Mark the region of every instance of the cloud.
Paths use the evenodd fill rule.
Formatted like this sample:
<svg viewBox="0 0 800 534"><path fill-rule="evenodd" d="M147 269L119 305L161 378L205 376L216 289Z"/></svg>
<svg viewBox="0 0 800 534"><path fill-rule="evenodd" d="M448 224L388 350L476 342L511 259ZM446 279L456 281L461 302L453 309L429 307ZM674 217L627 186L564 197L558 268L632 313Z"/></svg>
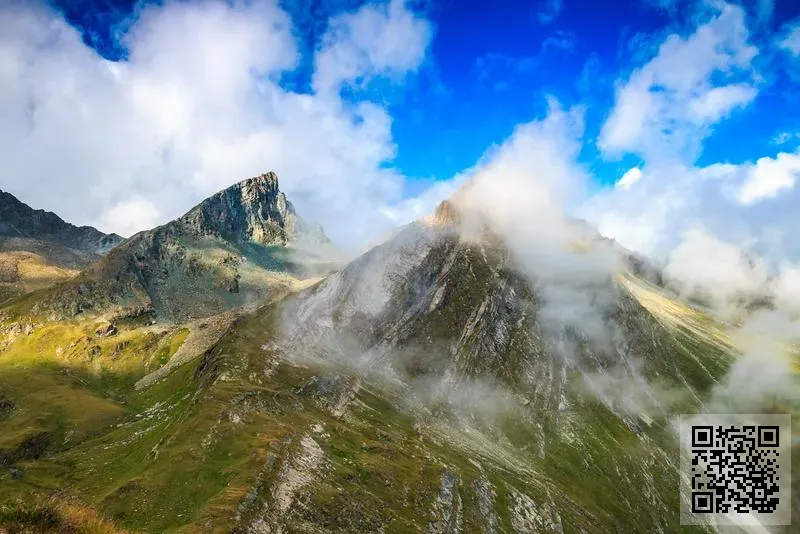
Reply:
<svg viewBox="0 0 800 534"><path fill-rule="evenodd" d="M781 132L773 136L772 143L776 145L784 145L797 140L800 140L800 133L785 132Z"/></svg>
<svg viewBox="0 0 800 534"><path fill-rule="evenodd" d="M757 91L752 87L746 84L735 84L727 86L710 89L691 100L689 104L690 119L700 124L714 123L721 119L729 112L737 107L746 106L755 98Z"/></svg>
<svg viewBox="0 0 800 534"><path fill-rule="evenodd" d="M790 230L800 223L800 216L794 208L800 200L800 190L794 186L800 162L800 153L782 153L739 164L721 163L698 167L677 163L646 163L634 185L604 189L586 200L578 209L579 215L596 225L602 234L617 240L624 246L641 253L665 261L670 251L680 242L687 231L698 226L723 241L736 243L751 242L755 250L764 256L772 269L783 259L800 260L800 243L793 239Z"/></svg>
<svg viewBox="0 0 800 534"><path fill-rule="evenodd" d="M777 403L794 411L800 404L800 390L792 356L786 349L800 338L800 323L782 310L762 310L747 317L742 325L732 332L733 339L744 355L736 359L726 375L714 389L705 409L709 413L772 413Z"/></svg>
<svg viewBox="0 0 800 534"><path fill-rule="evenodd" d="M751 62L758 50L749 44L744 12L739 6L719 3L712 17L696 28L692 34L686 37L676 34L669 35L659 46L655 57L617 84L615 104L601 130L598 145L606 154L637 153L650 159L669 157L694 157L699 149L699 144L709 132L709 126L728 115L731 111L752 101L757 92L752 80Z"/></svg>
<svg viewBox="0 0 800 534"><path fill-rule="evenodd" d="M697 25L685 35L670 34L654 46L656 53L617 84L615 103L599 134L598 145L608 158L634 152L644 161L635 168L640 169L585 201L578 213L597 226L602 234L616 239L624 246L667 264L674 248L686 252L686 236L698 240L698 229L719 243L737 244L748 243L749 253L761 256L770 274L776 274L782 261L800 261L800 245L788 230L800 224L800 216L794 208L800 200L796 183L800 153L792 150L793 133L776 136L775 143L786 146L772 154L750 160L697 165L696 160L714 126L738 109L756 100L762 79L752 66L758 50L751 43L744 10L737 5L715 2L705 4L690 18ZM701 262L702 247L694 249L700 256L686 259Z"/></svg>
<svg viewBox="0 0 800 534"><path fill-rule="evenodd" d="M794 21L786 25L785 30L785 34L777 40L777 45L791 55L791 56L796 57L800 56L800 19L795 19Z"/></svg>
<svg viewBox="0 0 800 534"><path fill-rule="evenodd" d="M383 212L386 217L393 222L395 226L399 226L409 221L420 219L432 213L441 201L454 195L457 191L468 179L468 175L464 172L448 180L438 181L433 184L424 191L415 196L407 198L395 205L386 207Z"/></svg>
<svg viewBox="0 0 800 534"><path fill-rule="evenodd" d="M551 228L535 223L556 220L564 216L565 206L581 196L588 178L574 162L581 145L580 141L584 130L584 108L578 106L565 110L556 99L548 98L548 114L544 119L518 125L510 137L501 144L486 151L474 169L467 172L471 179L470 187L464 192L463 200L467 210L489 217L492 226L502 232L513 232L519 225L520 218L530 221L530 229L548 232Z"/></svg>
<svg viewBox="0 0 800 534"><path fill-rule="evenodd" d="M766 199L773 198L786 190L791 190L794 186L800 171L800 153L796 154L779 153L775 158L764 157L757 160L756 164L747 168L747 177L739 188L738 199L742 204L751 204Z"/></svg>
<svg viewBox="0 0 800 534"><path fill-rule="evenodd" d="M432 34L430 24L406 9L404 0L391 0L388 4L337 16L330 19L328 31L323 38L322 48L316 57L313 87L320 92L335 90L343 83L352 83L381 75L400 76L416 69L422 61Z"/></svg>
<svg viewBox="0 0 800 534"><path fill-rule="evenodd" d="M770 290L775 300L777 307L786 311L791 314L800 314L800 265L792 263L784 260L779 266L778 271L778 275L770 281Z"/></svg>
<svg viewBox="0 0 800 534"><path fill-rule="evenodd" d="M563 0L543 0L540 10L537 14L537 19L540 24L546 25L552 23L559 15L563 7Z"/></svg>
<svg viewBox="0 0 800 534"><path fill-rule="evenodd" d="M278 173L282 188L304 216L322 222L330 236L343 245L359 244L375 237L397 222L386 214L414 203L403 199L404 177L390 167L396 151L391 132L391 119L385 107L364 99L342 99L338 89L344 85L358 85L380 76L399 82L422 63L432 35L431 25L411 12L401 1L372 5L335 17L315 53L314 91L306 95L281 88L276 81L281 74L297 67L300 59L290 17L271 0L225 2L172 2L144 7L121 38L129 53L127 61L109 62L82 43L79 33L42 2L2 2L0 9L0 154L4 163L4 187L33 206L50 209L73 222L127 234L180 215L203 198L240 180L272 169Z"/></svg>
<svg viewBox="0 0 800 534"><path fill-rule="evenodd" d="M685 169L685 174L674 190L667 193L660 187L659 198L650 198L651 204L636 208L631 207L649 196L654 185L647 174L643 174L642 181L629 191L612 190L611 196L625 195L630 200L612 202L614 206L625 204L632 209L628 212L601 211L600 233L618 238L624 246L638 250L658 250L662 253L664 277L685 297L698 297L728 317L740 313L744 304L755 299L769 298L776 309L789 314L800 314L800 253L788 229L796 220L792 207L797 201L796 194L781 202L780 214L789 218L776 217L768 203L762 207L741 206L736 197L737 186L757 172L757 164L749 167L720 164L697 170ZM727 207L718 199L719 190L730 190ZM703 186L691 190L685 187L689 182Z"/></svg>
<svg viewBox="0 0 800 534"><path fill-rule="evenodd" d="M117 203L105 212L103 216L102 223L104 227L114 228L118 229L118 233L125 235L132 235L143 228L151 228L156 226L160 223L158 210L154 204L148 200L140 198L133 198Z"/></svg>
<svg viewBox="0 0 800 534"><path fill-rule="evenodd" d="M768 265L759 257L749 257L741 246L721 241L701 228L693 228L686 232L678 246L670 253L664 273L668 278L679 283L682 291L686 296L701 295L709 299L711 303L722 310L736 305L735 299L743 295L756 295L766 287L769 276Z"/></svg>
<svg viewBox="0 0 800 534"><path fill-rule="evenodd" d="M637 167L633 167L624 173L622 177L615 183L615 187L618 188L626 189L630 187L634 184L641 178L642 174L641 170Z"/></svg>

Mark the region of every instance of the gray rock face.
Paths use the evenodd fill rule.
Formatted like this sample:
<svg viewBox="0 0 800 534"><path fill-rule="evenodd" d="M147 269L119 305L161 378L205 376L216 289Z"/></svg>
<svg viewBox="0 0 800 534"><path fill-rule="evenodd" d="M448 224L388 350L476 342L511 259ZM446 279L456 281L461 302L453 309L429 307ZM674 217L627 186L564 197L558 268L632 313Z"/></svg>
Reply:
<svg viewBox="0 0 800 534"><path fill-rule="evenodd" d="M54 213L41 210L34 209L22 202L9 193L0 190L0 236L31 238L47 242L55 243L82 252L103 255L124 240L118 234L106 234L90 226L76 226L66 222Z"/></svg>
<svg viewBox="0 0 800 534"><path fill-rule="evenodd" d="M274 244L285 245L291 241L310 240L327 244L328 240L321 228L314 228L298 217L293 206L279 189L277 176L273 171L238 183L208 198L172 224L189 234L216 236L230 242L238 244L252 242L264 245Z"/></svg>

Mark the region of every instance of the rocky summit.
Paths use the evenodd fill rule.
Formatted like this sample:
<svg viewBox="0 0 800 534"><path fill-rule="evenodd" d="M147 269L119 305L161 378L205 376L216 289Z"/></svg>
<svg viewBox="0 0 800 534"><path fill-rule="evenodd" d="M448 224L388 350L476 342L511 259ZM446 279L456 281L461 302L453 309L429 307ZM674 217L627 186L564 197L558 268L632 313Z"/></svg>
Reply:
<svg viewBox="0 0 800 534"><path fill-rule="evenodd" d="M328 240L320 226L312 227L298 217L292 204L279 189L277 176L273 171L238 183L208 198L177 220L175 226L180 228L186 235L207 236L214 236L236 244L256 243L263 245L283 245L295 241L305 241L317 243L328 243Z"/></svg>

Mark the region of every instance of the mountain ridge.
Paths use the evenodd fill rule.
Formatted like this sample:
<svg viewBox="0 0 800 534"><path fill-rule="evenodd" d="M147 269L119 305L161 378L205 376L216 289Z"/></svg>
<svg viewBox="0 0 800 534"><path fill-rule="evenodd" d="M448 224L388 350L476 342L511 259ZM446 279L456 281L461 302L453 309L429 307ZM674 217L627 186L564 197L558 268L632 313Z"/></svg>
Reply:
<svg viewBox="0 0 800 534"><path fill-rule="evenodd" d="M7 192L0 190L0 236L30 238L57 243L66 247L88 253L102 255L125 239L115 234L106 234L90 226L77 226L65 221L55 213L40 209L34 209Z"/></svg>
<svg viewBox="0 0 800 534"><path fill-rule="evenodd" d="M311 254L302 254L291 247L296 243L315 246L327 246L330 242L320 227L310 225L297 215L292 204L279 189L277 174L269 172L236 183L200 202L185 214L158 227L135 234L71 280L42 294L33 295L16 308L54 319L62 319L86 313L110 313L123 318L159 319L178 322L212 315L243 305L255 304L270 293L290 290L303 280L327 271L331 267Z"/></svg>
<svg viewBox="0 0 800 534"><path fill-rule="evenodd" d="M32 208L9 193L0 190L0 303L7 301L70 279L122 242L123 238L115 234L106 234L90 226L76 226L66 222L54 213Z"/></svg>

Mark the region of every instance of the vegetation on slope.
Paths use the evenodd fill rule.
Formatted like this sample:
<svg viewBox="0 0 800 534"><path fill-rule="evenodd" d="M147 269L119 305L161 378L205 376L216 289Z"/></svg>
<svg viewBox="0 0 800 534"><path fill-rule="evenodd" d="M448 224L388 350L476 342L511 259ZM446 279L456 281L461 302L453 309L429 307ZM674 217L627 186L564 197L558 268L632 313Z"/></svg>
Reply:
<svg viewBox="0 0 800 534"><path fill-rule="evenodd" d="M34 454L17 455L0 474L0 528L39 527L56 524L62 500L87 511L86 527L97 517L104 528L136 531L237 532L282 528L284 532L607 532L692 531L678 524L677 445L669 427L672 412L697 410L734 358L715 324L703 316L678 312L639 284L621 295L613 320L625 337L627 350L642 356L644 377L683 394L646 418L633 416L618 404L588 392L581 372L565 369L562 390L560 369L537 334L537 298L491 250L448 244L435 248L393 291L387 313L378 320L356 315L362 342L392 348L383 364L398 373L391 375L306 353L315 347L299 345L288 354L281 331L285 314L305 299L329 294L324 284L236 320L222 339L194 358L178 358L193 334L191 329L131 325L110 336L97 336L106 323L78 322L5 327L7 345L0 357L1 429L15 432L1 450L14 451L30 435L46 432L55 437ZM463 396L424 396L415 379L453 377ZM473 388L487 380L502 387L498 409L486 413L484 398L471 405L458 399L492 391ZM554 369L558 380L542 395L528 388ZM134 384L177 358L180 362L139 390ZM43 414L35 428L18 410ZM48 395L29 395L24 385L28 380ZM321 324L311 320L303 326L308 335ZM336 317L344 318L347 310L336 309Z"/></svg>

